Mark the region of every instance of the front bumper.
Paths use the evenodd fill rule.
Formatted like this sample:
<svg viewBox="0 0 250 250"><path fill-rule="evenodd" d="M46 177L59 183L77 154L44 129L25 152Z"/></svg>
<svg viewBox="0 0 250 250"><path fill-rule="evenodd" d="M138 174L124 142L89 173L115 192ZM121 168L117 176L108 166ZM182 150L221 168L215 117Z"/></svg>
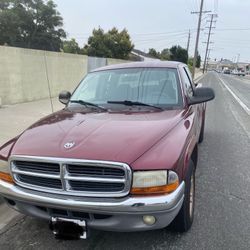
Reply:
<svg viewBox="0 0 250 250"><path fill-rule="evenodd" d="M51 208L69 211L69 218L72 211L83 212L94 214L110 215L110 217L102 219L95 219L92 215L87 221L87 225L91 228L114 231L134 231L158 229L165 227L171 223L178 213L182 205L184 197L185 184L183 181L180 185L173 193L164 195L154 196L140 196L142 197L129 196L122 198L98 198L76 197L52 194L29 190L0 180L0 195L6 199L11 207L23 213L34 216L50 220L51 216L47 211L39 209L39 207L48 208L48 212ZM145 224L142 219L142 215L152 215L156 217L156 223L150 226Z"/></svg>

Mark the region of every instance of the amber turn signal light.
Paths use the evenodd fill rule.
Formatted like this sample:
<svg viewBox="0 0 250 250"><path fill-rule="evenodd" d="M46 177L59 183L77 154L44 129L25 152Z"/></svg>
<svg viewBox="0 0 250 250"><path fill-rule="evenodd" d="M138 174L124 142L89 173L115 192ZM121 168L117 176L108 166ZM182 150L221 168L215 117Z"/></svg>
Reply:
<svg viewBox="0 0 250 250"><path fill-rule="evenodd" d="M131 189L131 194L138 195L150 195L161 194L165 194L170 193L176 190L179 185L179 181L177 181L175 182L167 185L159 186L149 187L145 187L141 188L135 187Z"/></svg>
<svg viewBox="0 0 250 250"><path fill-rule="evenodd" d="M2 180L12 184L14 184L13 178L12 178L10 174L2 172L0 172L0 180Z"/></svg>

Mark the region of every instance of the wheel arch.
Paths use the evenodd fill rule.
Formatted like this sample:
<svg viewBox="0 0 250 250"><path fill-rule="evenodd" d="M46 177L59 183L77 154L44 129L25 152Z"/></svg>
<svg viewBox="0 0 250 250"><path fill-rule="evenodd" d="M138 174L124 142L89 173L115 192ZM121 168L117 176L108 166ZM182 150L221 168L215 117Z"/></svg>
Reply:
<svg viewBox="0 0 250 250"><path fill-rule="evenodd" d="M198 144L197 142L193 143L191 141L188 147L187 147L185 155L185 159L183 171L183 179L185 179L187 173L189 168L190 163L190 159L193 162L195 171L198 163Z"/></svg>
<svg viewBox="0 0 250 250"><path fill-rule="evenodd" d="M198 162L198 145L196 144L191 154L191 157L190 157L194 164L195 168L196 169Z"/></svg>

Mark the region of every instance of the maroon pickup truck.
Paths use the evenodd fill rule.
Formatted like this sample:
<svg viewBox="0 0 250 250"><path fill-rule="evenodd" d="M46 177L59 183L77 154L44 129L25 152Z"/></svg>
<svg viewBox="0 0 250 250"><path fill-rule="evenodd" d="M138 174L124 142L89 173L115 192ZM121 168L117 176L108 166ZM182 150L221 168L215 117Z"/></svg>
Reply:
<svg viewBox="0 0 250 250"><path fill-rule="evenodd" d="M42 119L0 148L0 194L10 207L23 213L50 221L50 226L56 236L73 236L86 239L89 228L114 231L137 231L159 229L170 225L176 230L183 232L191 227L194 215L195 181L195 173L198 155L198 143L203 140L206 102L214 98L213 89L197 86L192 82L187 65L177 62L162 62L139 62L109 66L92 71L80 83L72 95L65 91L59 94L59 100L66 105L64 109Z"/></svg>

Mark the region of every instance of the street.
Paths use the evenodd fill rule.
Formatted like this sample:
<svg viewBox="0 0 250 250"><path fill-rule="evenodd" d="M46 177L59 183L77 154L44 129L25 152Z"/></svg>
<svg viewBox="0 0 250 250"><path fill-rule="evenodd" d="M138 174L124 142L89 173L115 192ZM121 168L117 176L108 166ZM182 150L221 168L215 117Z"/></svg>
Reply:
<svg viewBox="0 0 250 250"><path fill-rule="evenodd" d="M0 236L0 249L81 249L150 249L154 250L169 249L249 249L250 241L250 165L249 161L250 143L250 119L246 109L241 106L236 98L240 99L246 108L250 109L250 80L209 72L200 81L206 86L211 87L215 90L216 96L215 100L207 104L207 110L204 141L199 147L199 160L196 175L196 198L194 223L190 231L184 234L178 234L166 229L155 231L128 233L120 233L96 231L91 231L90 238L85 241L68 241L56 240L48 227L48 222L24 216L1 231Z"/></svg>

